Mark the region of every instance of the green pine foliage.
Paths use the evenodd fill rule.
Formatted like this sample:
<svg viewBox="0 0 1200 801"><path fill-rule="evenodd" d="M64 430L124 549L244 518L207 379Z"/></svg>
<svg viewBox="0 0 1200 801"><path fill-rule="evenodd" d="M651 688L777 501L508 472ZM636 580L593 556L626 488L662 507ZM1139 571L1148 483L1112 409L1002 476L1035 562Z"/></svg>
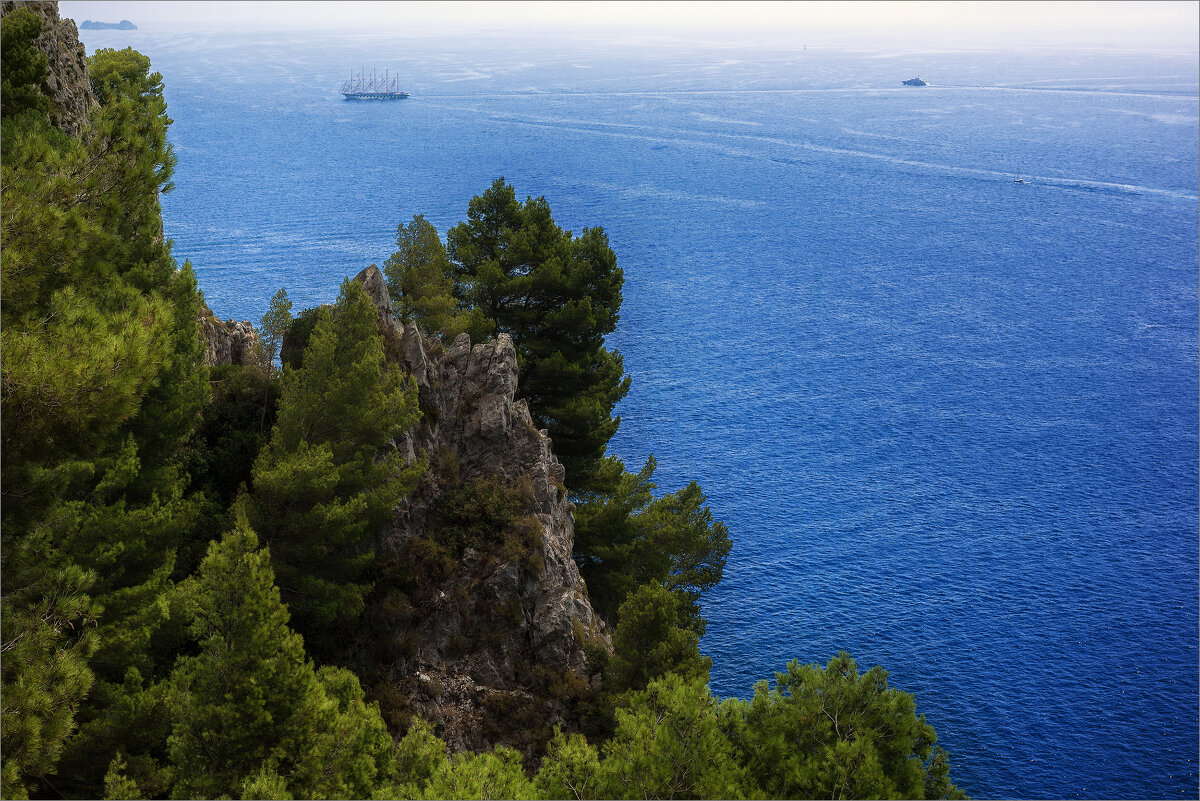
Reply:
<svg viewBox="0 0 1200 801"><path fill-rule="evenodd" d="M720 582L725 564L732 547L728 529L720 522L715 520L699 485L693 480L683 489L655 499L636 517L645 534L637 548L644 570L653 578L687 601L688 619L698 635L703 636L705 627L699 604L701 596Z"/></svg>
<svg viewBox="0 0 1200 801"><path fill-rule="evenodd" d="M396 239L397 249L385 263L383 269L397 319L404 323L416 322L427 335L440 335L447 341L452 341L459 333L470 331L477 342L492 330L481 314L459 310L454 294L454 271L437 231L422 215L415 215L410 223L398 225Z"/></svg>
<svg viewBox="0 0 1200 801"><path fill-rule="evenodd" d="M435 801L439 799L528 799L536 797L536 791L532 782L525 774L520 753L504 746L498 746L491 751L478 754L460 752L441 762L419 794L411 797Z"/></svg>
<svg viewBox="0 0 1200 801"><path fill-rule="evenodd" d="M297 626L318 648L326 643L336 624L359 616L371 587L365 575L373 560L372 539L378 528L390 520L392 508L416 485L420 466L405 466L398 450L383 453L388 442L417 422L416 384L385 364L383 341L378 328L378 312L359 285L346 280L335 308L321 311L298 369L284 368L275 424L269 441L253 466L252 523L271 547L279 583Z"/></svg>
<svg viewBox="0 0 1200 801"><path fill-rule="evenodd" d="M886 673L879 667L860 675L852 659L842 653L825 668L793 662L772 691L761 681L752 701L713 698L706 685L707 674L686 678L676 673L660 674L639 691L629 693L615 712L615 730L599 748L581 735L556 728L536 773L529 781L516 752L500 747L482 754L459 753L448 757L446 746L423 721L417 720L392 751L389 780L377 789L374 798L898 798L965 798L949 780L947 755L932 745L936 737L907 694L886 688Z"/></svg>
<svg viewBox="0 0 1200 801"><path fill-rule="evenodd" d="M760 681L751 701L726 700L721 711L740 761L745 764L757 790L767 797L848 798L964 798L962 791L949 782L946 752L935 747L936 733L922 715L916 715L913 696L887 686L887 672L878 666L860 675L854 660L843 651L823 668L791 662L784 673L777 673L774 688Z"/></svg>
<svg viewBox="0 0 1200 801"><path fill-rule="evenodd" d="M189 587L190 633L199 646L199 655L182 660L170 677L174 725L169 741L170 762L174 765L176 794L183 797L209 798L234 792L246 777L256 774L265 761L285 757L285 744L290 747L303 737L300 708L312 681L312 669L306 662L301 638L287 627L288 613L274 584L268 552L260 550L254 534L243 521L220 542L214 542Z"/></svg>
<svg viewBox="0 0 1200 801"><path fill-rule="evenodd" d="M243 364L220 365L211 369L210 376L211 400L202 410L200 419L183 451L185 472L188 477L188 491L195 497L198 507L195 525L186 532L178 549L173 579L179 580L193 573L206 552L209 542L220 537L233 523L231 506L238 495L250 486L252 467L260 451L269 440L279 395L279 381L275 379L265 357Z"/></svg>
<svg viewBox="0 0 1200 801"><path fill-rule="evenodd" d="M634 695L628 709L618 709L616 733L604 746L600 771L604 798L713 798L730 799L744 797L745 773L735 761L732 747L719 726L717 701L710 696L706 684L707 677L689 680L674 674L668 674L650 683L645 690Z"/></svg>
<svg viewBox="0 0 1200 801"><path fill-rule="evenodd" d="M520 394L528 401L536 427L548 429L557 455L566 469L566 483L573 494L598 490L599 468L607 443L620 425L612 409L628 391L631 379L625 375L620 354L604 348L604 337L616 328L624 278L602 228L586 229L579 238L557 226L544 197L518 203L514 189L501 178L469 204L467 220L447 231L447 252L454 269L456 295L464 309L476 309L496 327L495 332L512 335L521 372Z"/></svg>
<svg viewBox="0 0 1200 801"><path fill-rule="evenodd" d="M617 627L613 636L614 652L605 669L605 690L614 694L632 690L642 690L653 680L669 674L676 674L687 680L707 680L712 660L699 654L699 636L691 625L690 609L682 596L656 584L646 584L637 589L620 607Z"/></svg>
<svg viewBox="0 0 1200 801"><path fill-rule="evenodd" d="M44 532L19 539L11 551L12 537L5 536L4 565L4 591L0 613L0 635L4 646L2 695L3 771L0 781L5 798L27 798L32 782L54 772L67 740L75 727L75 711L94 681L88 662L96 648L95 622L100 609L89 594L95 575L69 562L58 565L49 539Z"/></svg>
<svg viewBox="0 0 1200 801"><path fill-rule="evenodd" d="M727 528L713 517L700 486L693 481L682 490L655 498L652 478L657 463L652 455L638 474L628 473L614 456L606 458L605 470L619 474L611 493L596 496L576 508L576 559L588 587L593 608L610 621L619 605L638 587L656 583L676 592L689 604L691 624L699 636L704 634L704 623L698 603L703 593L719 583L732 542Z"/></svg>
<svg viewBox="0 0 1200 801"><path fill-rule="evenodd" d="M375 797L380 799L417 798L447 758L446 744L434 735L432 726L419 718L413 718L406 734L396 742L391 761L388 782L376 792Z"/></svg>
<svg viewBox="0 0 1200 801"><path fill-rule="evenodd" d="M552 738L547 745L547 752L534 779L535 786L541 798L577 800L602 797L602 784L599 755L583 735L576 733L565 736L560 727L556 727Z"/></svg>
<svg viewBox="0 0 1200 801"><path fill-rule="evenodd" d="M22 704L5 707L4 732L37 729L23 749L5 750L5 782L15 789L54 772L58 761L72 765L73 775L60 786L96 794L112 756L92 735L115 703L133 702L121 695L129 669L152 675L170 668L153 653L178 544L195 523L198 505L186 492L183 450L209 393L195 321L199 297L189 265L177 266L162 235L157 193L167 190L174 161L166 136L169 123L157 75L148 74L148 61L129 52L98 51L90 60L92 70L113 72L82 136L70 138L50 126L45 104L24 101L20 110L7 105L2 137L3 220L0 224L3 317L0 349L4 583L5 694ZM38 57L26 48L34 36L25 8L4 15L3 71L18 100ZM34 650L20 659L7 658L9 645Z"/></svg>
<svg viewBox="0 0 1200 801"><path fill-rule="evenodd" d="M294 797L288 789L286 781L274 769L264 765L258 773L246 779L243 783L239 797L245 799L270 799L274 801L291 801ZM110 798L118 798L124 796L106 796Z"/></svg>
<svg viewBox="0 0 1200 801"><path fill-rule="evenodd" d="M261 318L258 330L259 342L264 352L265 362L269 365L273 364L278 354L284 337L293 319L291 313L292 303L288 296L285 288L280 288L271 300L267 311Z"/></svg>
<svg viewBox="0 0 1200 801"><path fill-rule="evenodd" d="M488 799L527 799L540 797L533 783L527 776L519 752L503 746L480 754L465 752L449 755L445 743L435 736L429 724L415 717L408 731L396 744L391 756L389 781L376 790L374 799L445 799L465 798Z"/></svg>
<svg viewBox="0 0 1200 801"><path fill-rule="evenodd" d="M202 411L201 418L185 450L189 489L205 499L197 527L189 532L181 546L175 574L177 578L187 576L195 569L212 539L218 538L231 524L229 509L241 489L250 486L252 468L258 453L270 438L279 394L279 383L260 365L231 365L216 366L211 372L211 401Z"/></svg>
<svg viewBox="0 0 1200 801"><path fill-rule="evenodd" d="M307 659L301 637L289 628L287 609L273 580L269 557L242 515L234 528L221 542L214 542L187 590L192 631L200 653L181 660L170 678L171 715L175 722L167 744L176 798L207 798L238 794L243 790L283 797L289 794L310 798L368 797L390 768L392 745L376 706L365 704L357 678L343 668L325 667L317 671Z"/></svg>
<svg viewBox="0 0 1200 801"><path fill-rule="evenodd" d="M598 751L579 734L568 736L557 730L534 782L544 798L965 798L964 792L950 782L947 755L933 745L936 736L907 693L887 688L886 672L878 667L860 675L853 660L843 652L824 668L792 662L771 690L761 681L752 701L713 699L705 685L706 677L687 679L673 672L653 679L644 690L631 694L616 712L616 730Z"/></svg>
<svg viewBox="0 0 1200 801"><path fill-rule="evenodd" d="M3 57L0 61L0 113L5 120L27 110L44 116L50 109L50 101L41 87L46 76L47 56L33 45L43 29L42 20L29 10L19 8L3 17L1 36L3 40Z"/></svg>

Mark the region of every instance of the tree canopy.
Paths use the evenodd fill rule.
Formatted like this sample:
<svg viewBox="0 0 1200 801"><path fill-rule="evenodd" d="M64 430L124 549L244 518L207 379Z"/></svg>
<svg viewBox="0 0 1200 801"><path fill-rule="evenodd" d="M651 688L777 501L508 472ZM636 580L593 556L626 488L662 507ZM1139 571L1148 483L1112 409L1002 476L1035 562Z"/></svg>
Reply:
<svg viewBox="0 0 1200 801"><path fill-rule="evenodd" d="M620 460L606 454L607 444L620 425L613 408L631 387L619 353L606 349L605 338L618 323L624 277L602 228L588 228L578 237L556 225L545 197L517 200L515 189L500 178L468 204L467 219L449 229L444 247L434 227L419 214L397 229L397 250L384 268L398 319L450 337L465 330L475 340L498 333L509 333L517 350L520 373L518 394L527 400L535 425L548 430L555 453L566 469L566 487L576 506L575 558L588 585L592 604L606 619L613 620L620 605L638 586L660 583L688 598L697 633L704 633L699 603L703 593L719 582L731 546L727 528L714 519L701 488L693 482L678 492L655 499L654 457L636 474L627 472Z"/></svg>
<svg viewBox="0 0 1200 801"><path fill-rule="evenodd" d="M42 89L48 59L35 45L35 41L42 32L43 24L40 18L29 10L19 8L3 17L1 34L4 44L4 53L0 65L0 114L6 119L27 110L45 113L50 109L50 101Z"/></svg>
<svg viewBox="0 0 1200 801"><path fill-rule="evenodd" d="M698 649L700 639L691 624L690 614L682 597L657 584L646 584L630 595L620 607L617 626L613 636L614 654L606 666L605 685L610 692L618 693L628 690L642 690L653 680L669 674L677 675L689 681L702 679L706 681L712 664L710 659L701 655Z"/></svg>
<svg viewBox="0 0 1200 801"><path fill-rule="evenodd" d="M388 769L393 745L375 705L366 706L357 678L343 668L325 667L317 671L307 659L301 638L288 627L288 612L274 583L269 556L241 515L234 529L219 542L214 542L194 579L182 588L199 654L181 660L170 677L170 704L175 722L167 743L176 798L204 798L238 795L250 786L266 782L302 797L368 797Z"/></svg>
<svg viewBox="0 0 1200 801"><path fill-rule="evenodd" d="M336 305L319 316L299 368L285 368L281 380L281 393L271 438L254 465L250 520L271 547L281 588L301 631L309 634L360 614L370 585L362 579L373 558L371 543L376 529L390 518L393 507L416 483L419 467L404 467L402 454L394 449L380 458L388 440L415 424L417 416L415 383L386 364L376 308L359 284L345 280Z"/></svg>
<svg viewBox="0 0 1200 801"><path fill-rule="evenodd" d="M0 355L3 395L0 428L3 458L4 658L4 732L28 731L24 746L4 749L5 784L15 795L53 771L65 748L81 772L103 771L109 761L95 735L108 707L122 697L128 670L151 674L164 668L154 650L179 543L195 523L198 501L187 493L183 451L210 392L195 323L200 297L189 265L177 266L161 233L158 194L168 188L174 160L165 134L170 123L157 77L148 73L149 60L102 49L88 60L95 74L111 73L101 100L80 137L68 137L50 126L46 105L30 95L43 58L30 49L40 23L25 8L4 14L3 72L14 93L5 88L2 175L4 216L0 227L3 317ZM8 644L37 648L20 658L8 658Z"/></svg>
<svg viewBox="0 0 1200 801"><path fill-rule="evenodd" d="M454 271L435 227L418 213L409 224L401 224L397 230L396 243L397 249L384 264L383 272L387 281L397 319L404 323L415 322L429 335L439 334L449 341L466 330L476 342L492 331L492 327L478 311L459 309L454 296Z"/></svg>
<svg viewBox="0 0 1200 801"><path fill-rule="evenodd" d="M962 791L949 782L947 754L935 745L936 733L922 715L917 715L913 696L887 686L887 672L878 666L860 674L854 660L842 651L823 668L792 661L783 673L777 673L774 688L760 681L750 702L733 699L723 702L722 713L738 758L766 797L849 798L964 798Z"/></svg>
<svg viewBox="0 0 1200 801"><path fill-rule="evenodd" d="M474 341L497 333L509 333L516 347L521 375L519 392L528 402L536 426L549 430L557 455L567 469L567 486L573 494L600 489L600 465L606 446L620 424L612 409L630 388L620 355L604 347L604 337L615 329L621 302L622 273L602 228L591 228L576 237L556 225L545 197L518 202L513 188L500 177L481 195L469 201L467 220L449 229L444 248L434 228L419 215L397 230L397 250L384 267L400 319L416 319L428 332L469 332Z"/></svg>

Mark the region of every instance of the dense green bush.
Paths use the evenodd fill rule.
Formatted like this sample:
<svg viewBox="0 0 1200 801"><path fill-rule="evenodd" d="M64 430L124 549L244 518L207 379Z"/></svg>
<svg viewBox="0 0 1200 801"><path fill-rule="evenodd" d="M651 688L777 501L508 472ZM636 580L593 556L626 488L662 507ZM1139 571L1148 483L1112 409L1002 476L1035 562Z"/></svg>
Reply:
<svg viewBox="0 0 1200 801"><path fill-rule="evenodd" d="M374 558L372 546L376 530L391 519L392 508L415 487L423 466L404 464L403 455L394 449L380 458L387 442L417 422L415 382L386 366L376 308L359 285L345 280L336 305L318 315L300 368L284 368L276 419L269 441L254 463L249 508L252 523L270 545L279 581L299 629L308 637L310 649L326 647L341 626L360 615L371 588L366 574Z"/></svg>

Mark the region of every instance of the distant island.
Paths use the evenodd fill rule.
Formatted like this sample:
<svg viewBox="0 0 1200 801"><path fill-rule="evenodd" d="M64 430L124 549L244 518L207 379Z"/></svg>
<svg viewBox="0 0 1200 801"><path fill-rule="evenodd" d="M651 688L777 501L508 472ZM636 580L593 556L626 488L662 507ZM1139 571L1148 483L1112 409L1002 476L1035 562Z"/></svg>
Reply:
<svg viewBox="0 0 1200 801"><path fill-rule="evenodd" d="M79 27L80 30L99 30L106 29L129 30L137 30L137 26L128 20L123 20L118 23L114 23L85 20Z"/></svg>

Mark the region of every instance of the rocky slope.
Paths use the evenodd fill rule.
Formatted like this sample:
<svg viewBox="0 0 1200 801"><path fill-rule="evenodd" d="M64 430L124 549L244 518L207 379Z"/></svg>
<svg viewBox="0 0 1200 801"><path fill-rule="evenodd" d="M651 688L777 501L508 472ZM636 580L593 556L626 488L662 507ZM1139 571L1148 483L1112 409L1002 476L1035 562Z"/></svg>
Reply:
<svg viewBox="0 0 1200 801"><path fill-rule="evenodd" d="M384 277L374 265L355 276L378 308L389 359L415 379L423 418L418 426L391 444L410 461L424 461L427 470L415 493L396 507L391 525L377 533L376 552L384 566L375 600L354 637L355 668L393 726L402 727L415 714L430 722L453 750L485 750L496 744L512 745L528 754L547 739L554 723L572 728L579 706L599 679L588 675L585 646L611 650L610 637L588 602L586 587L572 558L574 539L573 505L565 498L564 473L546 431L535 429L525 400L515 400L518 383L517 351L507 334L474 346L464 334L448 347L395 320ZM221 321L205 306L198 320L209 366L249 363L254 357L255 332L249 322ZM464 526L486 532L467 543L450 533ZM282 349L285 362L299 345L285 337ZM449 509L448 499L465 500L467 509Z"/></svg>
<svg viewBox="0 0 1200 801"><path fill-rule="evenodd" d="M392 689L408 700L411 711L434 723L452 748L479 750L501 742L519 747L525 745L513 732L520 726L544 729L571 716L571 704L589 691L584 645L609 649L609 639L588 601L586 587L571 556L574 542L573 508L563 490L564 469L553 454L548 434L534 428L526 402L514 399L518 381L516 350L507 334L474 346L464 334L448 348L424 337L412 323L402 327L393 320L386 284L374 265L356 277L376 303L391 349L416 381L423 415L421 424L396 444L410 460L424 458L429 468L417 492L397 509L392 526L380 535L379 552L412 565L414 551L437 542L448 521L443 501L466 487L503 488L511 500L508 528L526 536L527 548L506 548L464 547L453 564L436 576L419 577L417 590L407 594L404 614L375 616L381 635L399 641L398 656L386 673Z"/></svg>
<svg viewBox="0 0 1200 801"><path fill-rule="evenodd" d="M43 19L43 29L35 44L47 57L48 61L43 90L52 99L54 106L50 113L51 123L70 136L77 136L86 125L89 111L98 104L91 90L84 46L79 40L75 23L69 19L60 19L57 1L30 1L4 0L0 5L0 13L5 15L17 8L26 8Z"/></svg>
<svg viewBox="0 0 1200 801"><path fill-rule="evenodd" d="M203 304L197 318L200 339L205 348L204 362L210 367L233 364L237 365L253 363L262 356L256 351L257 335L252 325L249 321L219 320L208 306Z"/></svg>

